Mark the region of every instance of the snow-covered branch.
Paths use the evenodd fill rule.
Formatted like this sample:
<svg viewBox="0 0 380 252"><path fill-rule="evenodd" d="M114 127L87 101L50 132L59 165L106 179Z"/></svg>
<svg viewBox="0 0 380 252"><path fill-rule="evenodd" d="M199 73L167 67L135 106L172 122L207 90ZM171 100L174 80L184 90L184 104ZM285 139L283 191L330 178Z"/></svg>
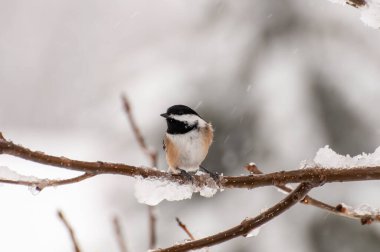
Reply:
<svg viewBox="0 0 380 252"><path fill-rule="evenodd" d="M5 166L0 166L0 183L26 186L30 187L32 191L38 192L43 190L45 188L50 187L54 187L68 184L77 183L81 181L95 176L95 174L85 173L79 176L67 179L42 179L32 176L27 176L19 174Z"/></svg>
<svg viewBox="0 0 380 252"><path fill-rule="evenodd" d="M318 200L307 195L299 202L306 205L313 206L329 212L333 214L353 219L357 219L361 221L362 224L370 224L373 222L380 222L380 210L374 210L370 211L371 207L370 209L367 205L367 212L361 211L352 211L353 207L348 207L344 204L341 203L336 206L333 206L324 202ZM253 174L263 174L257 167L254 163L246 165L246 169ZM276 185L279 191L283 192L287 194L292 192L293 188L287 185Z"/></svg>

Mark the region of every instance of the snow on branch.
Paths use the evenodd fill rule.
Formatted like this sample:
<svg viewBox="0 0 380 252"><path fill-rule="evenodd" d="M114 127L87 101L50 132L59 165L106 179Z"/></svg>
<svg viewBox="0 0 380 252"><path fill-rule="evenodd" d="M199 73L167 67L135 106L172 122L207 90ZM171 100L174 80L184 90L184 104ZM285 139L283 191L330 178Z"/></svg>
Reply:
<svg viewBox="0 0 380 252"><path fill-rule="evenodd" d="M380 220L380 209L376 208L374 208L366 204L363 204L355 208L347 205L343 203L341 203L336 207L336 211L340 212L342 215L347 216L352 218L356 218L360 219L363 225L370 224L375 221L379 222Z"/></svg>
<svg viewBox="0 0 380 252"><path fill-rule="evenodd" d="M22 175L12 170L5 166L0 166L0 183L19 185L27 186L31 189L32 193L37 193L41 191L47 187L54 187L69 184L76 183L94 176L93 174L85 173L79 176L67 179L42 179L32 176L28 176Z"/></svg>
<svg viewBox="0 0 380 252"><path fill-rule="evenodd" d="M349 5L359 9L361 13L361 17L360 19L367 25L373 28L378 29L380 28L380 0L330 0L330 2L336 3L344 5Z"/></svg>
<svg viewBox="0 0 380 252"><path fill-rule="evenodd" d="M204 180L203 186L198 186L194 184L188 183L184 184L180 184L163 179L151 179L137 178L137 181L135 185L135 195L139 203L144 203L148 205L153 206L158 205L161 201L165 200L170 201L178 201L191 198L193 194L199 192L201 196L206 197L211 197L217 192L219 188L215 181L208 175L204 174L205 175L201 175Z"/></svg>
<svg viewBox="0 0 380 252"><path fill-rule="evenodd" d="M310 166L315 166L327 168L344 168L367 167L374 167L380 165L380 147L377 148L374 153L369 154L363 153L363 154L352 157L349 155L345 155L345 156L338 154L334 151L328 146L326 146L320 149L319 149L313 161L315 163Z"/></svg>

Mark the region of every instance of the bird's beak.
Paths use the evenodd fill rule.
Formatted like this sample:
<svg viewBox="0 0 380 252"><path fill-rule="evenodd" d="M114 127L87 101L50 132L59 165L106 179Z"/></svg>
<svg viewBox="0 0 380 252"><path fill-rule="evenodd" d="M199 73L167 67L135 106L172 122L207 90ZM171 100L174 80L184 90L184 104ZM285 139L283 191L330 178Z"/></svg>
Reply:
<svg viewBox="0 0 380 252"><path fill-rule="evenodd" d="M168 118L170 116L166 113L162 113L164 114L159 115L165 118Z"/></svg>

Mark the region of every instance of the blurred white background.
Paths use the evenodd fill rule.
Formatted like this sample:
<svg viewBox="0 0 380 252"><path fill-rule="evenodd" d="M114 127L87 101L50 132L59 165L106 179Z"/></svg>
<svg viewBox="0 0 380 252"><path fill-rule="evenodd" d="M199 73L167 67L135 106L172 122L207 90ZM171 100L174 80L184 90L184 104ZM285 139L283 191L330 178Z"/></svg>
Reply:
<svg viewBox="0 0 380 252"><path fill-rule="evenodd" d="M0 0L0 129L5 137L30 148L51 154L83 160L120 162L147 166L149 162L138 147L122 109L120 95L125 92L131 101L136 118L149 144L160 151L160 169L166 169L161 141L166 125L160 114L173 104L187 104L214 124L216 138L205 164L208 169L231 175L244 174L244 164L254 160L264 172L297 169L302 159L312 159L317 149L327 144L339 153L355 155L364 152L373 152L380 140L378 108L380 104L380 32L361 24L357 10L321 0L258 1L254 0L228 1L220 0L194 1L168 0L112 1ZM71 243L65 228L56 216L56 209L62 209L74 227L83 251L118 251L111 220L115 213L121 218L129 251L145 251L148 246L148 222L146 206L138 204L133 195L133 178L107 175L94 178L77 184L45 189L35 197L24 187L5 185L0 186L0 251L72 251ZM236 239L214 247L209 251L238 251L376 251L380 244L380 229L378 225L362 226L357 222L336 217L311 207L297 206L264 226L257 237ZM273 188L260 188L253 190L226 190L210 199L198 197L183 202L164 202L157 207L158 229L158 247L164 247L187 238L174 221L177 215L198 238L215 233L240 223L245 217L254 216L284 197ZM366 203L379 207L378 192L379 181L328 185L313 191L312 195L333 204L344 202L350 205ZM0 164L22 173L43 177L69 177L77 174L2 155Z"/></svg>

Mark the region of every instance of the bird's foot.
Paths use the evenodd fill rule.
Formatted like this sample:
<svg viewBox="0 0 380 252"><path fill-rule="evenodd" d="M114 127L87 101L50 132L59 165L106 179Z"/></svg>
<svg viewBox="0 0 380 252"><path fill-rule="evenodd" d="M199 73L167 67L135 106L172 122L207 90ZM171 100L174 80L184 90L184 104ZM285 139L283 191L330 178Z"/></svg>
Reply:
<svg viewBox="0 0 380 252"><path fill-rule="evenodd" d="M187 181L189 181L193 182L193 178L192 175L185 171L186 170L180 169L178 167L179 172L180 171L179 175Z"/></svg>
<svg viewBox="0 0 380 252"><path fill-rule="evenodd" d="M209 174L210 177L214 179L213 180L216 182L219 182L220 178L220 175L216 172L212 172L206 169L205 167L201 166L200 165L200 169L208 174Z"/></svg>

